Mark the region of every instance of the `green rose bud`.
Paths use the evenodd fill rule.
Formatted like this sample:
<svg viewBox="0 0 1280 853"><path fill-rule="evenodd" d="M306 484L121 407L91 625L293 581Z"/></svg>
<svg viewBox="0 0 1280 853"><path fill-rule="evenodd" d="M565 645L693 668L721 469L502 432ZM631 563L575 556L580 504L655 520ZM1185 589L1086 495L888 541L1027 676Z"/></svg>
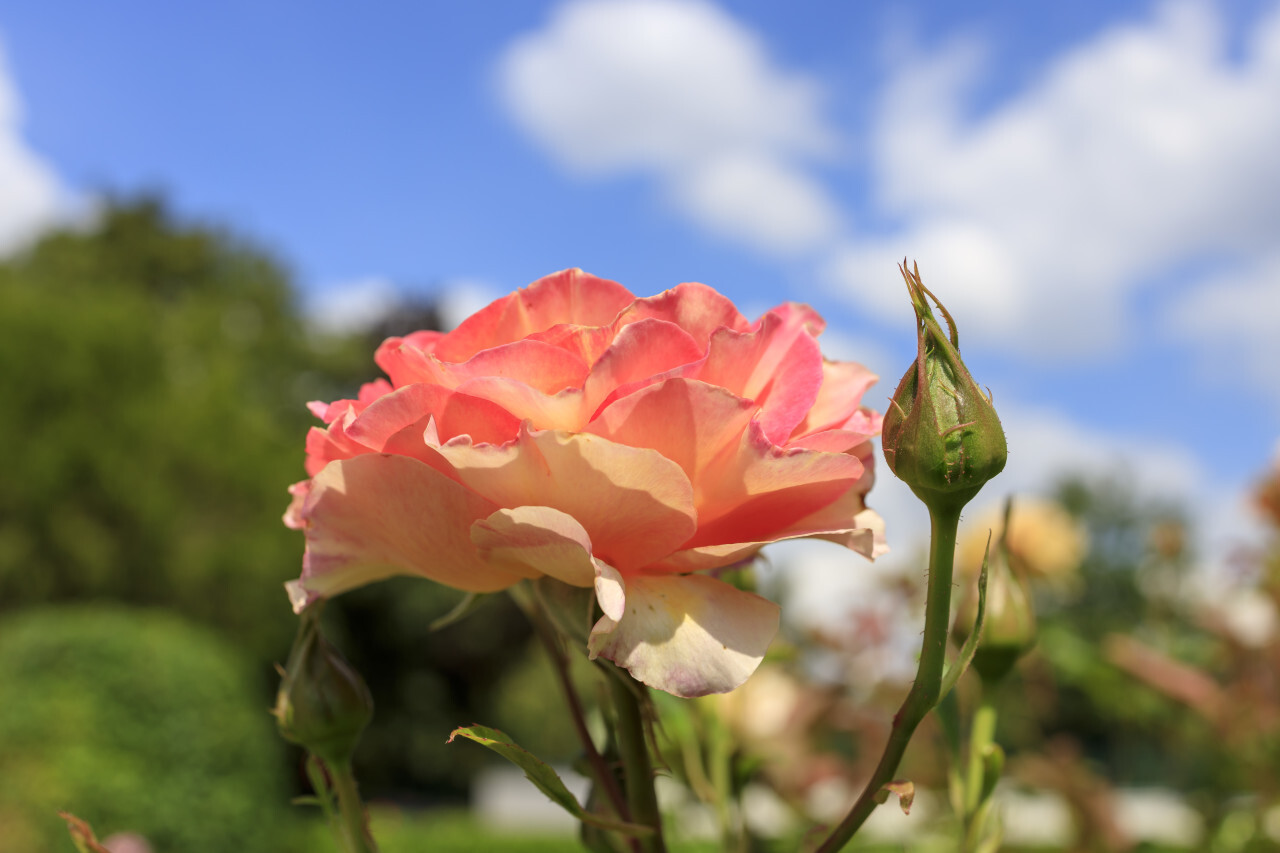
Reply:
<svg viewBox="0 0 1280 853"><path fill-rule="evenodd" d="M324 637L319 629L319 607L311 606L301 614L299 631L285 668L273 712L281 735L286 739L302 746L331 766L341 766L349 762L360 736L373 714L372 698L362 677Z"/></svg>
<svg viewBox="0 0 1280 853"><path fill-rule="evenodd" d="M904 264L899 267L906 281L916 315L918 327L918 358L902 377L883 419L882 444L887 466L931 509L959 511L986 483L1004 468L1007 456L1006 438L990 398L981 391L960 358L955 324L946 309L922 283L917 268L909 272ZM926 301L928 296L947 321L949 335L945 334Z"/></svg>
<svg viewBox="0 0 1280 853"><path fill-rule="evenodd" d="M1000 538L985 559L987 582L982 633L971 664L985 682L995 683L1002 679L1019 659L1035 645L1038 630L1033 599L1025 574L1017 568L1011 556L1008 541L1013 504L1011 500L1006 503ZM958 610L952 632L957 643L962 645L976 622L978 602L978 589L976 584L970 587Z"/></svg>

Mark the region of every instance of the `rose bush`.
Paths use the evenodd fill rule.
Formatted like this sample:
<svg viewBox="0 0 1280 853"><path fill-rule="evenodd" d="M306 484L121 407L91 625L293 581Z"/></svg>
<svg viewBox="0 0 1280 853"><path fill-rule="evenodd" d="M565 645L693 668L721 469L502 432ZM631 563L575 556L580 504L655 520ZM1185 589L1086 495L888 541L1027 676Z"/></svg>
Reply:
<svg viewBox="0 0 1280 853"><path fill-rule="evenodd" d="M749 323L724 296L701 284L683 284L654 297L638 299L621 285L574 269L548 276L487 306L449 333L424 331L385 341L374 358L389 378L364 385L356 399L311 406L327 427L313 429L307 439L307 481L295 484L285 522L306 532L302 577L287 586L295 608L390 575L414 573L465 591L489 592L544 575L578 587L594 587L601 615L591 632L590 653L611 659L650 685L684 697L731 690L755 670L778 627L777 605L718 580L708 571L743 562L768 542L821 536L873 558L883 547L879 518L863 502L872 481L870 438L879 432L881 416L861 406L861 397L877 377L859 364L824 361L816 340L824 321L807 305L783 304Z"/></svg>

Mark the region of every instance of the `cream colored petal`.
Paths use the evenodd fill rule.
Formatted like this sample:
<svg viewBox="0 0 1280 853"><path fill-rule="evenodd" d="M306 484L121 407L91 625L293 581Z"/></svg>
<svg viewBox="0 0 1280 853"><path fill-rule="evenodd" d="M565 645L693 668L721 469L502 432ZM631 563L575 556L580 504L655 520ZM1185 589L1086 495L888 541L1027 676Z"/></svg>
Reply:
<svg viewBox="0 0 1280 853"><path fill-rule="evenodd" d="M595 585L597 572L591 554L591 542L585 530L572 516L546 506L524 506L511 509L501 509L471 525L471 538L482 558L495 565L517 572L530 571L550 576L573 586L588 587Z"/></svg>
<svg viewBox="0 0 1280 853"><path fill-rule="evenodd" d="M619 620L604 615L593 628L590 644L591 655L604 657L627 669L638 681L684 698L726 692L742 684L760 664L779 625L779 608L771 601L703 575L681 576L631 576L626 578L625 608Z"/></svg>
<svg viewBox="0 0 1280 853"><path fill-rule="evenodd" d="M394 575L419 575L462 590L488 592L506 588L534 572L515 572L493 566L481 559L468 534L473 522L496 511L496 505L416 459L393 455L369 454L328 464L313 480L301 507L292 512L305 529L307 544L302 575L290 591L296 606L317 597L328 597Z"/></svg>

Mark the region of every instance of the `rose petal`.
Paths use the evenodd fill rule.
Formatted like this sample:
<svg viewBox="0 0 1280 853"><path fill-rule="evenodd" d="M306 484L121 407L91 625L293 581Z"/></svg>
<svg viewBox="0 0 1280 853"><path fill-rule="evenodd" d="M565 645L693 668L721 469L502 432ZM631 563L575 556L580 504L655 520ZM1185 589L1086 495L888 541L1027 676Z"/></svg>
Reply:
<svg viewBox="0 0 1280 853"><path fill-rule="evenodd" d="M420 435L430 418L434 420L438 438L443 442L459 435L467 435L476 443L501 443L514 439L521 421L502 407L488 400L430 384L414 384L402 387L382 397L361 413L346 431L349 437L375 450L383 450L392 437L407 427L414 427Z"/></svg>
<svg viewBox="0 0 1280 853"><path fill-rule="evenodd" d="M695 380L674 378L645 388L608 404L586 428L588 432L628 446L651 448L679 465L694 485L696 505L702 506L701 487L703 473L720 455L737 446L756 408L754 403L739 397L722 388Z"/></svg>
<svg viewBox="0 0 1280 853"><path fill-rule="evenodd" d="M873 561L889 550L885 540L883 519L864 505L864 493L859 485L854 485L840 498L817 511L773 532L770 537L759 541L694 547L679 551L648 567L649 572L687 573L730 566L751 558L765 545L784 540L800 538L819 538L841 545Z"/></svg>
<svg viewBox="0 0 1280 853"><path fill-rule="evenodd" d="M586 587L594 585L597 573L591 553L592 549L590 538L582 527L572 516L546 506L523 506L510 509L501 509L472 525L470 535L481 557L494 564L515 572L531 572L548 575L573 586Z"/></svg>
<svg viewBox="0 0 1280 853"><path fill-rule="evenodd" d="M519 573L489 565L479 557L469 535L470 524L495 512L496 505L413 458L371 453L329 464L312 479L309 492L296 516L305 526L307 546L302 575L292 586L291 596L296 601L331 596L373 581L400 574L420 575L455 588L483 593L505 588L534 573Z"/></svg>
<svg viewBox="0 0 1280 853"><path fill-rule="evenodd" d="M525 288L500 299L468 318L454 330L435 342L434 352L442 361L463 362L481 350L522 339L560 324L591 326L607 325L634 300L634 294L615 282L593 276L579 269L569 269L539 279Z"/></svg>
<svg viewBox="0 0 1280 853"><path fill-rule="evenodd" d="M672 323L655 319L646 319L624 326L612 344L592 367L584 387L587 407L593 410L604 403L613 394L639 388L654 382L656 377L670 370L703 359L704 351L684 330Z"/></svg>
<svg viewBox="0 0 1280 853"><path fill-rule="evenodd" d="M744 398L753 400L762 408L759 418L765 434L773 444L784 444L816 399L823 379L822 358L817 342L807 330L803 314L796 312L781 313L774 311L763 316L757 329L744 334L723 328L712 335L707 359L693 376L709 383L721 386Z"/></svg>
<svg viewBox="0 0 1280 853"><path fill-rule="evenodd" d="M774 446L765 436L758 422L752 422L745 432L735 452L723 455L705 473L701 481L706 501L700 505L699 531L686 547L772 540L779 531L833 503L859 482L866 472L863 462L852 454L825 453L803 449L787 450Z"/></svg>
<svg viewBox="0 0 1280 853"><path fill-rule="evenodd" d="M591 657L602 656L627 669L635 678L648 685L685 698L730 691L744 682L760 664L779 625L779 608L771 601L703 575L681 576L631 576L625 581L625 610L620 620L605 614L593 628L590 644Z"/></svg>
<svg viewBox="0 0 1280 853"><path fill-rule="evenodd" d="M691 483L677 464L650 449L630 447L587 434L532 430L525 426L516 440L502 446L474 445L458 438L439 447L440 454L452 465L459 480L500 507L549 506L574 517L588 534L596 556L623 572L643 566L677 549L692 535L697 526Z"/></svg>
<svg viewBox="0 0 1280 853"><path fill-rule="evenodd" d="M545 393L517 380L493 377L485 377L468 380L455 389L466 394L491 401L511 414L514 418L530 421L535 429L564 429L575 432L584 420L584 394L580 388L567 388L554 394Z"/></svg>
<svg viewBox="0 0 1280 853"><path fill-rule="evenodd" d="M792 439L826 430L847 428L851 420L857 419L860 413L862 396L880 377L856 362L833 362L824 360L822 364L822 383L813 405L792 434Z"/></svg>
<svg viewBox="0 0 1280 853"><path fill-rule="evenodd" d="M649 318L654 318L675 323L693 338L704 352L713 332L722 327L741 332L747 331L751 326L727 298L708 286L697 283L684 283L655 296L636 300L617 318L619 326Z"/></svg>

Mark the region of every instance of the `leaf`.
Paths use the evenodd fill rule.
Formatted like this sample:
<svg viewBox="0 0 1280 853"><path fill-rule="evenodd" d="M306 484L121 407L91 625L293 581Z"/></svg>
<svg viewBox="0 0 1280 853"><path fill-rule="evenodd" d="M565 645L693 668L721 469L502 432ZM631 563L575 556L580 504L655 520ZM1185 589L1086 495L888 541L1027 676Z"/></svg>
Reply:
<svg viewBox="0 0 1280 853"><path fill-rule="evenodd" d="M991 532L989 531L988 540L978 584L978 603L974 626L961 649L957 659L948 666L944 676L939 699L947 696L967 669L972 661L982 634L985 617L985 612Z"/></svg>
<svg viewBox="0 0 1280 853"><path fill-rule="evenodd" d="M646 826L608 818L585 810L551 767L528 751L519 746L505 734L495 729L477 725L454 729L448 740L449 744L459 735L489 748L521 768L528 779L555 803L563 808L580 821L604 829L636 836L650 835L654 830Z"/></svg>
<svg viewBox="0 0 1280 853"><path fill-rule="evenodd" d="M110 853L110 851L99 843L90 825L82 819L68 812L59 811L58 815L66 821L69 833L79 853Z"/></svg>
<svg viewBox="0 0 1280 853"><path fill-rule="evenodd" d="M887 783L880 789L875 798L878 803L883 803L887 800L890 793L898 794L900 805L904 814L909 814L914 800L914 784L907 780L895 780Z"/></svg>
<svg viewBox="0 0 1280 853"><path fill-rule="evenodd" d="M460 621L473 612L488 598L487 594L471 592L467 594L448 612L429 623L428 630L433 633Z"/></svg>

